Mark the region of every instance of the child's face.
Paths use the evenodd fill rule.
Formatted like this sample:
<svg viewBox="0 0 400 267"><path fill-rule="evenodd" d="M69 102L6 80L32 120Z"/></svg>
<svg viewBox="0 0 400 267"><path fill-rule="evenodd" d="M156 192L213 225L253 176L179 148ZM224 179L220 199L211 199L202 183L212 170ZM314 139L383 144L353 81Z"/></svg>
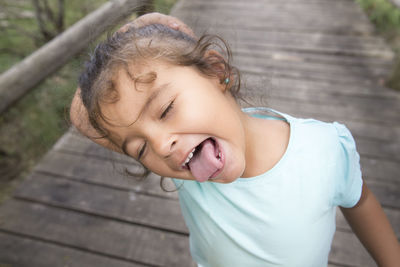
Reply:
<svg viewBox="0 0 400 267"><path fill-rule="evenodd" d="M178 66L161 63L156 63L142 73L153 71L157 73L157 78L153 83L149 84L138 83L136 89L134 83L124 70L119 71L116 84L120 97L119 101L113 104L103 104L102 109L105 116L110 119L112 125L105 124L107 129L111 131L111 138L132 157L140 160L147 168L161 176L201 181L212 180L217 182L226 183L232 182L243 174L245 167L245 131L243 114L230 93L225 91L225 85L221 85L218 79L207 77L199 73L195 68ZM188 164L184 164L194 149L196 149Z"/></svg>

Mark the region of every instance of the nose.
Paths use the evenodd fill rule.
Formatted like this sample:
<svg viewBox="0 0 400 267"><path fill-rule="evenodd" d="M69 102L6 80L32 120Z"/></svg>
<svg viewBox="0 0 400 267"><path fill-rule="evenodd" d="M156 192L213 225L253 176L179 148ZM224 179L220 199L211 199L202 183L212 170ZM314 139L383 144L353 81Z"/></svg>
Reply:
<svg viewBox="0 0 400 267"><path fill-rule="evenodd" d="M171 134L164 132L158 134L152 135L151 140L149 140L151 143L153 150L158 154L163 157L168 157L173 151L178 141L178 139L177 135Z"/></svg>

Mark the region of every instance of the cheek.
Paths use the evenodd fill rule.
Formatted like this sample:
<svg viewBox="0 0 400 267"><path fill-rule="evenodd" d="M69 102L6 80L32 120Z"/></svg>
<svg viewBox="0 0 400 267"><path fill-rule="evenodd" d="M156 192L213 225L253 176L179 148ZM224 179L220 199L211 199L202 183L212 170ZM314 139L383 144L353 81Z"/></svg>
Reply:
<svg viewBox="0 0 400 267"><path fill-rule="evenodd" d="M204 131L204 127L210 127L211 124L214 127L221 125L221 121L225 124L233 124L234 122L230 115L232 115L227 102L223 94L217 92L209 91L212 89L204 89L205 93L201 92L201 88L190 92L184 93L182 95L181 109L179 113L179 117L187 126L191 128L196 127Z"/></svg>
<svg viewBox="0 0 400 267"><path fill-rule="evenodd" d="M164 162L159 160L155 160L154 158L148 157L146 161L142 163L144 164L144 166L152 172L158 175L167 177L171 174L168 167ZM154 163L157 162L157 164Z"/></svg>

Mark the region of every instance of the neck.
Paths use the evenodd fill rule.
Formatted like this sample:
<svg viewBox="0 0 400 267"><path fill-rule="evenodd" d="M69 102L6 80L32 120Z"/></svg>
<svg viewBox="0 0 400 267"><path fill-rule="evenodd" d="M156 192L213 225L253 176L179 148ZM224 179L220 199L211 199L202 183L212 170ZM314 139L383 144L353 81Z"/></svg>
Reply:
<svg viewBox="0 0 400 267"><path fill-rule="evenodd" d="M242 121L245 131L245 140L246 144L245 155L246 165L244 173L242 175L243 178L253 177L266 172L272 168L282 157L286 150L289 141L290 129L289 125L286 121L265 119L252 117L242 112Z"/></svg>

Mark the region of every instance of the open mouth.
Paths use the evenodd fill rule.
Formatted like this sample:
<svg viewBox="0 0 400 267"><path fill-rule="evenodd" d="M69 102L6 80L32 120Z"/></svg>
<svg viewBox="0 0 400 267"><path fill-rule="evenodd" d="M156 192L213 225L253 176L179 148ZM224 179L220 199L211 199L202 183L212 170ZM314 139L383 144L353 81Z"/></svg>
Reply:
<svg viewBox="0 0 400 267"><path fill-rule="evenodd" d="M202 182L215 177L219 173L223 166L223 154L221 151L217 141L213 138L207 138L192 150L189 154L182 167L191 171L192 175L197 179L195 180Z"/></svg>

